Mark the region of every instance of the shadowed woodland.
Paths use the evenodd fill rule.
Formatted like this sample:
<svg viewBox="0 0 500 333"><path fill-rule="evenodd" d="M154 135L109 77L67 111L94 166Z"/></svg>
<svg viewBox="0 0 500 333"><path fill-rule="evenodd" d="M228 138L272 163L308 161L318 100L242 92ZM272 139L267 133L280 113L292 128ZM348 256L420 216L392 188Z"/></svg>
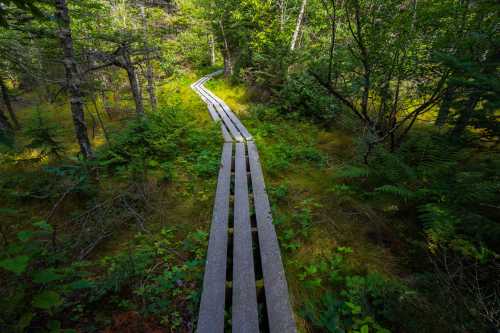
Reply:
<svg viewBox="0 0 500 333"><path fill-rule="evenodd" d="M196 332L211 220L224 141L219 123L213 123L205 104L189 85L221 68L223 72L204 84L230 107L251 134L258 147L283 262L294 319L299 332L361 333L412 332L497 332L500 328L500 83L500 3L492 0L77 0L0 0L0 332ZM269 331L264 302L259 298L260 331ZM225 328L231 331L230 303L226 305Z"/></svg>

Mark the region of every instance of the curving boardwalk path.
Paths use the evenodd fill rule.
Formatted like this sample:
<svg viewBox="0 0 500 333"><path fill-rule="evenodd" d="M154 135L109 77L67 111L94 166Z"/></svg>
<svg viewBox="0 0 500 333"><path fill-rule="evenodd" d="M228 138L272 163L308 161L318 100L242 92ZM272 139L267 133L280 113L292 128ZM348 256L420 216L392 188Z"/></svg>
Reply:
<svg viewBox="0 0 500 333"><path fill-rule="evenodd" d="M296 328L289 300L288 289L277 238L272 221L272 217L257 148L250 134L242 123L224 102L204 87L204 83L223 71L217 71L198 80L190 86L204 101L213 120L220 123L221 131L225 141L223 149L213 212L197 329L197 333L216 333L229 331L224 315L229 314L232 332L239 333L267 331L273 333L296 333Z"/></svg>

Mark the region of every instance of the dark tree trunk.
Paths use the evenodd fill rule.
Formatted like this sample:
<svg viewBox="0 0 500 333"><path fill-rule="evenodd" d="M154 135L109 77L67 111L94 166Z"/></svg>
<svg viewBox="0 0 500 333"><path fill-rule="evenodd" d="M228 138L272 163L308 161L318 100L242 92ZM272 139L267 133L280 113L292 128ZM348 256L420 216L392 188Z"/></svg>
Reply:
<svg viewBox="0 0 500 333"><path fill-rule="evenodd" d="M12 130L12 126L5 115L3 110L1 108L0 111L0 131L5 132L9 132Z"/></svg>
<svg viewBox="0 0 500 333"><path fill-rule="evenodd" d="M124 67L127 72L128 77L129 81L136 107L136 112L138 116L144 116L144 109L140 87L134 67L131 62L130 58L127 54L125 57L125 67Z"/></svg>
<svg viewBox="0 0 500 333"><path fill-rule="evenodd" d="M86 123L84 117L84 97L81 88L81 79L74 53L72 35L70 25L70 19L66 0L55 0L56 10L55 15L59 25L58 37L62 47L64 55L63 61L66 74L66 84L70 98L71 110L76 136L80 147L80 151L84 158L89 159L93 158L93 153L88 136Z"/></svg>
<svg viewBox="0 0 500 333"><path fill-rule="evenodd" d="M146 49L146 53L145 57L146 63L146 72L147 88L150 101L151 110L154 112L157 110L157 101L155 91L154 77L154 73L151 60L148 42L147 40L148 34L147 20L145 10L145 8L142 4L141 9L141 14L143 27L143 31L144 45Z"/></svg>
<svg viewBox="0 0 500 333"><path fill-rule="evenodd" d="M15 129L20 129L20 125L16 116L13 109L11 102L9 93L7 88L2 77L0 77L0 87L1 89L4 102L10 117L14 125Z"/></svg>
<svg viewBox="0 0 500 333"><path fill-rule="evenodd" d="M136 107L136 112L139 117L145 116L144 108L140 86L135 69L130 56L130 51L128 45L121 45L117 52L118 55L113 64L126 70L128 77L132 93Z"/></svg>
<svg viewBox="0 0 500 333"><path fill-rule="evenodd" d="M449 112L455 95L456 87L450 86L448 87L447 87L443 97L435 124L437 127L441 127L445 125L447 123L449 116Z"/></svg>
<svg viewBox="0 0 500 333"><path fill-rule="evenodd" d="M227 77L232 75L233 73L233 65L230 48L229 49L229 44L225 34L224 27L222 21L219 21L222 36L224 44L223 61L224 59L224 75Z"/></svg>
<svg viewBox="0 0 500 333"><path fill-rule="evenodd" d="M461 112L457 121L451 133L453 138L460 138L464 134L465 130L469 123L473 115L475 107L476 107L480 99L480 94L476 92L472 92L472 94L466 104L465 109Z"/></svg>

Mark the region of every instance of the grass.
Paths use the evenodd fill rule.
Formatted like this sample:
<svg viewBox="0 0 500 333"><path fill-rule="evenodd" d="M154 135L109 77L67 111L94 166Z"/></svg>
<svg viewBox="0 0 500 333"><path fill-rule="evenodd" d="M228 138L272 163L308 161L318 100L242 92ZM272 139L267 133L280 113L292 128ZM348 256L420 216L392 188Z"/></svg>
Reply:
<svg viewBox="0 0 500 333"><path fill-rule="evenodd" d="M92 275L98 289L109 277L100 269L102 260L119 260L134 248L138 234L149 247L165 240L160 235L166 230L175 237L168 241L168 250L174 252L174 257L166 261L162 260L151 267L164 267L166 273L170 269L182 271L188 284L173 291L182 306L195 307L199 295L203 260L195 259L203 257L207 246L191 241L192 237L205 238L209 229L221 147L219 129L211 121L204 104L188 86L198 78L196 74L186 71L174 80L164 82L157 87L159 105L168 113L174 110L176 131L182 134L175 139L174 129L156 128L160 133L155 135L163 141L152 143L162 150L172 151L175 157L167 162L166 169L158 166L166 161L152 159L145 180L141 184L148 194L144 214L146 232L140 230L133 221L113 230L112 236L102 240L87 259L88 266L97 269ZM54 187L56 178L46 173L46 167L60 168L65 165L75 165L75 161L70 158L78 153L78 146L75 142L69 106L65 99L61 98L58 102L50 104L43 101L37 104L25 103L16 105L21 124L27 126L36 114L40 114L44 123L55 126L55 134L66 149L62 160L48 159L30 163L21 168L18 161L38 153L24 148L30 141L29 134L20 131L16 139L16 150L9 155L9 163L3 163L0 186L2 225L0 229L10 243L15 241L17 231L29 229L33 220L46 219L66 188L64 182ZM64 199L51 216L50 224L63 228L71 218L80 214L96 203L103 203L120 194L127 193L129 185L134 182L129 173L118 170L110 173L102 170L98 183L91 183L97 193L89 195L71 194ZM86 319L77 319L78 326L86 321L95 322L96 327L104 329L113 323L111 312L117 311L116 302L130 305L118 308L128 317L127 308L134 309L139 299L131 281L130 285L109 297L100 307L86 307L84 297L80 296ZM131 109L131 101L125 97L121 99L120 109L114 110L112 119L107 118L103 112L104 120L111 138L111 146L107 146L98 123L92 143L99 157L122 139L127 127L134 117L133 113L123 111ZM12 197L13 191L30 193L38 183L44 191L53 191L49 197L42 199L34 198L19 200ZM182 331L183 326L195 321L195 312L176 315L174 331ZM151 287L154 293L165 286L155 284L164 272L160 270L153 276L146 276L141 283ZM37 311L35 319L41 326L47 315ZM147 318L147 322L157 325L164 319ZM62 327L74 327L68 321L67 315ZM22 287L10 280L9 288ZM172 328L173 322L166 322L161 324ZM34 96L24 96L24 100L33 100ZM144 319L140 316L132 320L139 321ZM192 256L193 251L197 253L194 260ZM138 263L144 259L137 257ZM0 329L4 323L0 321Z"/></svg>

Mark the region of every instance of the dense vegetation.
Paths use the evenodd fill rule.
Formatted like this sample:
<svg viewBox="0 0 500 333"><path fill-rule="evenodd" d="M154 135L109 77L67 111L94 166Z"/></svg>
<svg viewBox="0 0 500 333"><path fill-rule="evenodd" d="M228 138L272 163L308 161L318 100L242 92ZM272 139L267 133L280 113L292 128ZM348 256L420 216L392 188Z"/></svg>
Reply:
<svg viewBox="0 0 500 333"><path fill-rule="evenodd" d="M207 84L236 111L259 145L298 328L302 332L494 332L500 329L500 187L499 114L500 5L495 0L288 0L266 1L244 0L68 1L0 0L0 239L0 332L192 332L195 328L221 145L219 127L212 124L201 100L188 87L202 75L224 65L225 76Z"/></svg>

